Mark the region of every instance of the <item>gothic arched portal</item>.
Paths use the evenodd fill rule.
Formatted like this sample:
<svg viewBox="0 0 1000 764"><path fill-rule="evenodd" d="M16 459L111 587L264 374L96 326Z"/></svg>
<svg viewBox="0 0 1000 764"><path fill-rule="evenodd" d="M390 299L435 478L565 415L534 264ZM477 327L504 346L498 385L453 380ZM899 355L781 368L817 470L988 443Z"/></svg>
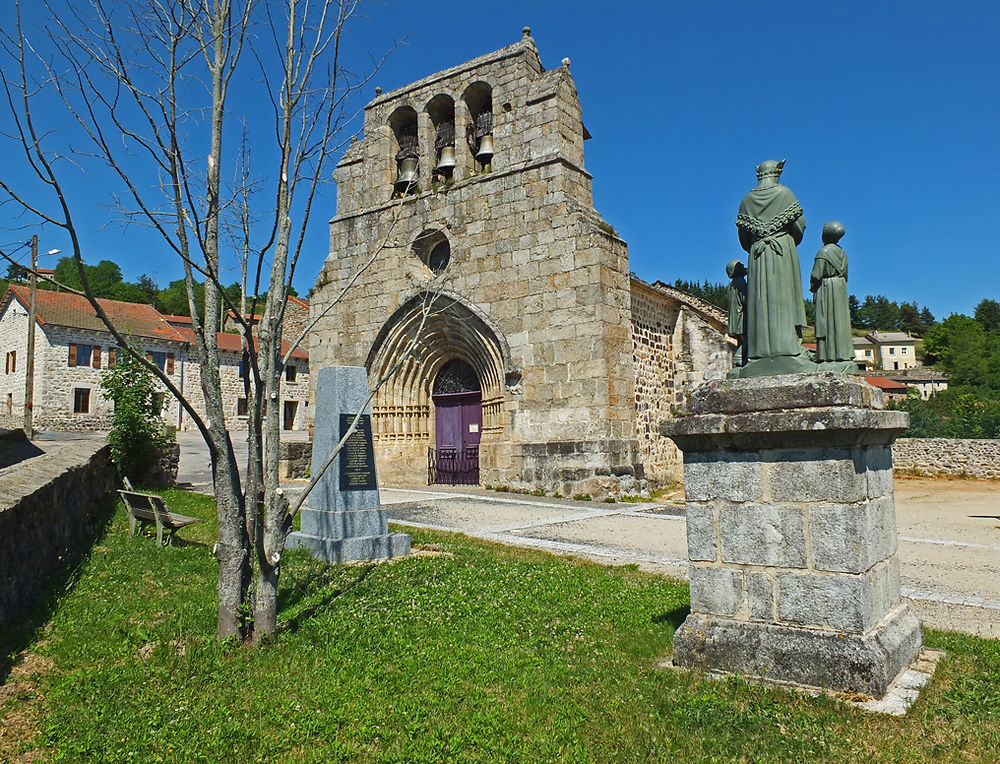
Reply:
<svg viewBox="0 0 1000 764"><path fill-rule="evenodd" d="M439 294L424 293L407 300L389 319L380 331L369 353L366 364L372 384L386 380L372 402L373 432L375 440L385 443L394 441L426 446L437 446L436 419L433 399L435 395L434 384L437 379L449 379L459 367L456 361L468 367L477 382L481 403L481 424L479 435L485 440L504 432L503 411L505 373L504 342L483 318L456 298Z"/></svg>

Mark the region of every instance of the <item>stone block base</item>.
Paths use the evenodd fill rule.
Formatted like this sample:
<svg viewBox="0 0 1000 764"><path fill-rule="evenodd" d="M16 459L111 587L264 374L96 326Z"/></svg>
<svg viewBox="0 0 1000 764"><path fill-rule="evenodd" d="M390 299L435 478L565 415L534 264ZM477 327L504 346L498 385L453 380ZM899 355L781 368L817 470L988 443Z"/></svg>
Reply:
<svg viewBox="0 0 1000 764"><path fill-rule="evenodd" d="M777 682L785 682L834 691L855 691L881 699L895 678L910 664L922 647L923 636L921 622L905 603L901 603L871 629L860 633L743 621L705 614L690 614L674 636L674 665L702 670L730 673Z"/></svg>
<svg viewBox="0 0 1000 764"><path fill-rule="evenodd" d="M297 532L293 532L287 537L286 548L293 549L307 549L314 558L334 563L394 558L408 555L410 551L410 535L400 533L390 533L383 535L332 539Z"/></svg>

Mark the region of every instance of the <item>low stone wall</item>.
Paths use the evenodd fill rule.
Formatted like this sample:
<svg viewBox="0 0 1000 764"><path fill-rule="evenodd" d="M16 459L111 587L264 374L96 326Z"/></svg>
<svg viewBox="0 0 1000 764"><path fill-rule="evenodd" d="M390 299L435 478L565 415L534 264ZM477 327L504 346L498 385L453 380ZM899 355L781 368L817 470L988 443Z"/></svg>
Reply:
<svg viewBox="0 0 1000 764"><path fill-rule="evenodd" d="M102 518L102 511L116 484L116 471L110 459L110 449L101 439L93 439L62 444L46 443L44 454L0 470L0 626L17 623L44 592L50 576L73 554L89 541Z"/></svg>
<svg viewBox="0 0 1000 764"><path fill-rule="evenodd" d="M951 475L981 478L1000 479L1000 440L975 439L916 438L901 438L896 441L892 448L894 469L907 470L932 475Z"/></svg>
<svg viewBox="0 0 1000 764"><path fill-rule="evenodd" d="M279 479L295 479L307 477L311 467L312 443L304 441L282 441L279 447Z"/></svg>

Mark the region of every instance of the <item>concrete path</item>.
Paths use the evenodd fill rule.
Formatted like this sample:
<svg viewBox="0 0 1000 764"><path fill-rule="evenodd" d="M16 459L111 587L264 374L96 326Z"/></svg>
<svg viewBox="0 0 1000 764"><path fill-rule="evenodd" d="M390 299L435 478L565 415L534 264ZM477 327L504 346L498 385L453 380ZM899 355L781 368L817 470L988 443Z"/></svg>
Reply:
<svg viewBox="0 0 1000 764"><path fill-rule="evenodd" d="M200 432L194 431L186 431L175 434L181 446L177 480L179 487L194 491L208 493L212 492L212 474L209 450ZM246 432L231 431L231 437L241 475L246 463L248 445ZM281 435L282 441L308 441L308 431L284 431Z"/></svg>
<svg viewBox="0 0 1000 764"><path fill-rule="evenodd" d="M381 496L394 522L411 526L459 532L500 543L576 555L612 564L636 563L643 568L683 578L687 573L684 503L605 504L489 492L473 487L436 487L382 488ZM903 593L928 625L1000 639L1000 482L902 478L896 480L896 503Z"/></svg>

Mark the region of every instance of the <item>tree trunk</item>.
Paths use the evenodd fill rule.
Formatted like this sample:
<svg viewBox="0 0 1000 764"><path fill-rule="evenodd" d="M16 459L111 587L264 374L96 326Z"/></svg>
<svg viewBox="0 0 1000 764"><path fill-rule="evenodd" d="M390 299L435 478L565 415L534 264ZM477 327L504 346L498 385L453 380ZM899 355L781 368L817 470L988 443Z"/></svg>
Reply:
<svg viewBox="0 0 1000 764"><path fill-rule="evenodd" d="M218 587L217 637L222 638L235 637L242 641L246 638L247 599L251 578L250 546L246 531L244 502L239 490L239 477L235 458L227 432L211 432L213 443L213 476L219 528L219 539L215 548L215 554L220 566Z"/></svg>

